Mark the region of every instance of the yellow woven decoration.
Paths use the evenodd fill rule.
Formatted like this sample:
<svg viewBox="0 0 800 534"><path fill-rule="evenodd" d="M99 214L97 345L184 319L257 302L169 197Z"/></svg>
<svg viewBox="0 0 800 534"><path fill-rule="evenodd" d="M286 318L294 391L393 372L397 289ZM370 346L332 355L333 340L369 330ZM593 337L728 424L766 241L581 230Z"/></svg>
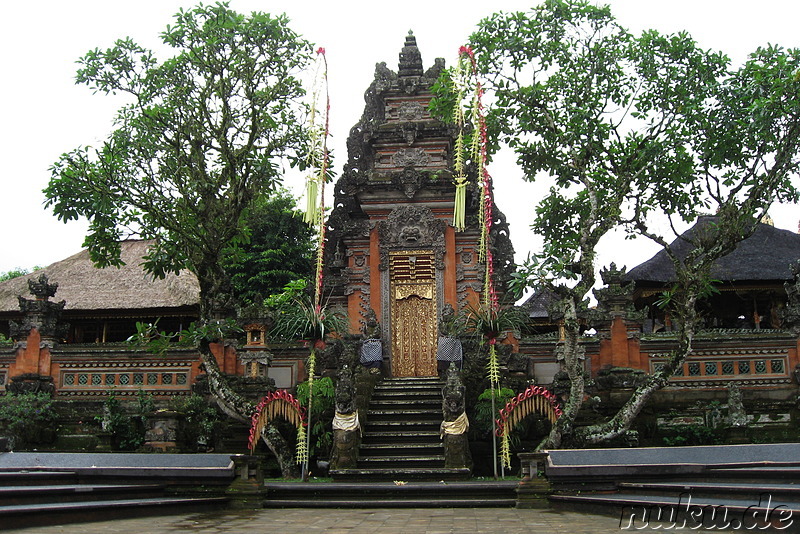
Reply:
<svg viewBox="0 0 800 534"><path fill-rule="evenodd" d="M492 343L489 348L489 360L487 366L487 372L490 382L493 387L498 387L500 378L500 370L496 352L495 345Z"/></svg>
<svg viewBox="0 0 800 534"><path fill-rule="evenodd" d="M500 457L502 465L508 468L512 467L511 466L510 444L509 441L508 432L504 431L501 437L501 442Z"/></svg>
<svg viewBox="0 0 800 534"><path fill-rule="evenodd" d="M306 463L308 458L307 439L305 428L301 424L298 428L297 436L296 461L298 464L302 464Z"/></svg>

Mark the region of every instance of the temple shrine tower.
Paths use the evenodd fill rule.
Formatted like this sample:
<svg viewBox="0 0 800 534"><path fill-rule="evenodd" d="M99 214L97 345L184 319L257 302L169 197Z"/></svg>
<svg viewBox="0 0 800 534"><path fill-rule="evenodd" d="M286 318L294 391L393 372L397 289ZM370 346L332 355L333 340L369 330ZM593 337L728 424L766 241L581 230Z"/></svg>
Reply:
<svg viewBox="0 0 800 534"><path fill-rule="evenodd" d="M440 312L447 303L458 311L478 304L486 266L479 262L478 187L474 169L469 177L467 200L467 229L457 233L452 225L455 190L452 172L456 129L432 117L429 107L433 86L444 66L444 60L437 58L433 66L425 71L415 37L409 33L400 55L398 72L392 72L383 62L376 65L375 77L365 94L366 106L361 120L352 128L347 143L349 159L335 187L333 211L327 223L325 295L330 295L329 304L347 308L351 333L358 333L370 308L375 311L382 328L384 362L393 377L437 375L435 358ZM496 207L490 242L494 252L497 286L501 291L513 268L513 252L504 215Z"/></svg>

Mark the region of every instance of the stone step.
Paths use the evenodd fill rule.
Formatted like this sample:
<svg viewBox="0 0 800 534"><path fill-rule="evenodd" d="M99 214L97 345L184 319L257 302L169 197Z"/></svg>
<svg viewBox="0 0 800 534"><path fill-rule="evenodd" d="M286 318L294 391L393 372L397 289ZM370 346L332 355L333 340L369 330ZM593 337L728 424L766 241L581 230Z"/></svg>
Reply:
<svg viewBox="0 0 800 534"><path fill-rule="evenodd" d="M371 407L369 411L369 424L383 417L388 417L393 418L397 417L412 418L422 418L434 420L437 418L441 421L443 411L439 408L426 408L412 407L404 409L398 406L398 407L387 408L383 407L375 409Z"/></svg>
<svg viewBox="0 0 800 534"><path fill-rule="evenodd" d="M376 432L364 431L362 445L368 443L382 443L386 442L393 443L401 443L404 445L407 443L420 440L437 441L441 440L438 426L435 430L399 430L395 429L387 431Z"/></svg>
<svg viewBox="0 0 800 534"><path fill-rule="evenodd" d="M402 467L398 468L343 469L330 471L331 476L337 481L430 481L434 482L456 480L468 480L471 475L470 470L465 468L434 468L428 467L410 468Z"/></svg>
<svg viewBox="0 0 800 534"><path fill-rule="evenodd" d="M793 483L756 483L728 482L721 480L716 482L700 481L630 482L620 482L617 486L621 494L634 493L640 494L645 493L649 495L678 495L683 493L690 494L694 497L707 496L717 497L723 495L743 495L751 497L766 493L772 496L791 500L800 503L800 486Z"/></svg>
<svg viewBox="0 0 800 534"><path fill-rule="evenodd" d="M358 460L358 468L372 468L381 469L390 467L394 469L427 467L432 468L443 468L445 459L443 455L428 455L422 456L406 455L404 456L361 456Z"/></svg>
<svg viewBox="0 0 800 534"><path fill-rule="evenodd" d="M159 497L160 498L102 500L59 503L46 503L0 506L0 523L3 529L16 528L26 528L38 526L111 519L127 517L137 517L155 514L159 515L206 511L227 505L228 499L224 497L182 498L174 497Z"/></svg>
<svg viewBox="0 0 800 534"><path fill-rule="evenodd" d="M422 399L415 397L410 399L407 395L400 397L392 397L385 399L377 399L373 397L369 404L370 408L389 408L397 406L403 409L412 407L417 408L435 408L442 412L442 399L438 398L432 399Z"/></svg>
<svg viewBox="0 0 800 534"><path fill-rule="evenodd" d="M392 508L510 508L516 506L516 498L494 499L479 498L475 499L464 498L460 499L429 499L414 499L360 500L337 499L317 500L313 499L307 500L295 500L291 499L283 500L278 499L265 501L265 508Z"/></svg>
<svg viewBox="0 0 800 534"><path fill-rule="evenodd" d="M54 503L77 502L90 500L106 500L122 496L126 499L143 498L153 497L162 494L165 488L163 484L71 484L67 485L48 485L6 486L0 487L0 505L4 506L40 503Z"/></svg>
<svg viewBox="0 0 800 534"><path fill-rule="evenodd" d="M369 482L365 483L339 482L316 484L306 484L294 482L265 483L267 497L264 507L359 507L368 508L385 507L502 507L515 505L517 482L505 482L445 481L441 479L430 482L410 481L398 479L390 482Z"/></svg>
<svg viewBox="0 0 800 534"><path fill-rule="evenodd" d="M435 436L436 441L430 440L427 442L407 442L399 446L395 443L362 443L360 450L366 456L373 456L383 454L390 454L395 452L400 449L411 454L418 454L427 451L433 451L434 454L439 454L443 449L443 443L439 440L439 436Z"/></svg>
<svg viewBox="0 0 800 534"><path fill-rule="evenodd" d="M399 391L409 393L427 393L431 395L438 393L440 396L442 393L442 386L438 384L415 384L411 383L395 384L388 384L382 383L375 386L375 393L386 393L394 391Z"/></svg>
<svg viewBox="0 0 800 534"><path fill-rule="evenodd" d="M77 483L79 476L77 473L70 471L49 471L43 470L39 471L23 470L12 470L8 471L0 471L0 486L32 486L48 484L60 484Z"/></svg>
<svg viewBox="0 0 800 534"><path fill-rule="evenodd" d="M434 431L438 431L440 428L441 419L420 419L412 421L404 420L401 418L395 418L382 416L369 424L368 428L373 431L387 431L399 428L406 432L415 432L419 430Z"/></svg>

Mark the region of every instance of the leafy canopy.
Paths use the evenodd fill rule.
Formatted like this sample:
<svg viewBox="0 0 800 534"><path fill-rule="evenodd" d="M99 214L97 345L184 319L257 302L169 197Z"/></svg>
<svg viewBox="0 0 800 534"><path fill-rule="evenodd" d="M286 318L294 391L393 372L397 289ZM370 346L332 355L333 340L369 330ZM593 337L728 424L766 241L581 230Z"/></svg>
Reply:
<svg viewBox="0 0 800 534"><path fill-rule="evenodd" d="M247 242L246 213L254 199L275 187L281 175L281 159L288 156L299 160L305 136L299 99L305 94L296 75L309 63L311 46L289 28L287 17L256 13L242 16L220 3L180 11L160 37L175 55L162 61L130 39L119 39L112 48L92 50L79 60L77 83L85 84L98 93L129 95L130 101L117 112L114 130L99 147L82 146L62 155L51 168L52 178L44 193L59 219L66 221L86 216L90 223L85 245L97 266L121 265L119 240L131 236L156 240L143 266L156 277L188 268L197 274L201 287L201 300L225 292L228 286L219 261L225 250Z"/></svg>
<svg viewBox="0 0 800 534"><path fill-rule="evenodd" d="M234 296L241 305L261 304L267 296L281 292L289 282L299 279L309 279L314 275L313 260L315 246L313 229L304 223L297 211L294 199L284 190L269 196L262 196L256 199L246 218L246 224L249 242L246 246L235 249L224 261L226 271L230 274Z"/></svg>
<svg viewBox="0 0 800 534"><path fill-rule="evenodd" d="M555 273L558 277L575 278L579 262L593 260L593 250L600 238L622 221L625 204L640 197L651 197L655 188L669 190L677 207L691 205L686 196L693 190L694 168L687 146L707 100L714 95L718 77L723 73L728 61L723 55L700 50L687 34L665 36L649 31L637 38L618 25L607 7L597 7L581 1L548 0L528 13L496 14L483 21L471 39L480 71L488 78L495 103L488 116L491 132L516 151L518 161L529 180L539 180L549 174L552 187L537 207L534 228L545 239L538 272Z"/></svg>
<svg viewBox="0 0 800 534"><path fill-rule="evenodd" d="M546 443L555 448L570 434L584 397L584 367L578 344L586 296L595 284L595 256L599 240L615 227L646 236L662 245L674 263L678 281L668 302L679 333L677 346L665 368L650 376L610 421L583 429L584 443L595 443L624 432L652 393L661 387L691 352L698 319L697 300L709 292L711 265L749 235L772 201L797 201L797 191L792 182L800 165L800 51L771 46L757 50L742 68L732 71L727 56L700 49L686 33L665 36L649 30L636 37L619 26L607 7L596 7L583 0L546 0L529 12L494 15L484 20L470 39L478 66L496 103L487 117L490 132L514 149L528 180L550 179L551 189L537 204L534 228L544 238L544 246L516 279L519 285L544 285L560 297L556 311L564 323L563 356L571 387L564 411ZM663 235L676 231L678 222L690 222L709 210L718 218L692 240L689 254L678 256ZM669 222L662 229L653 224L657 215Z"/></svg>

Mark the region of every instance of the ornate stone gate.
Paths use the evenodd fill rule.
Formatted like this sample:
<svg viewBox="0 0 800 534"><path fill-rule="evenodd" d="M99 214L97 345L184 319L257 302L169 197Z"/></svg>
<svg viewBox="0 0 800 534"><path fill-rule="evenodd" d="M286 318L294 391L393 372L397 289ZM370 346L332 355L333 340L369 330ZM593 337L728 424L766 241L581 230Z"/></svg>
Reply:
<svg viewBox="0 0 800 534"><path fill-rule="evenodd" d="M433 67L424 71L414 35L409 35L401 52L397 74L380 63L376 68L375 78L365 94L366 106L361 120L352 128L348 142L349 161L335 187L334 208L328 222L325 267L326 296L330 295L330 302L347 310L352 334L359 332L369 309L374 309L383 329L385 363L393 376L431 376L436 374L435 351L439 313L446 303L458 310L478 301L485 266L478 261L479 230L477 224L478 190L475 177L471 175L468 187L466 231L456 233L451 224L455 192L452 169L454 130L432 117L428 108L432 95L431 88L444 66L443 60L437 59ZM503 214L497 209L491 237L499 288L503 286L512 269L513 252Z"/></svg>

